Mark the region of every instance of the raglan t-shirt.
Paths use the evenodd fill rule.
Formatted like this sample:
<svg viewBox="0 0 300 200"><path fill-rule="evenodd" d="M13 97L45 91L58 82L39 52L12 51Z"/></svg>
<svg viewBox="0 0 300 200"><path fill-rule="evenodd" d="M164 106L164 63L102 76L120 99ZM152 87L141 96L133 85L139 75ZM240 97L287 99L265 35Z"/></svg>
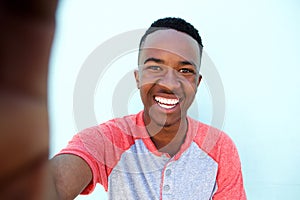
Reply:
<svg viewBox="0 0 300 200"><path fill-rule="evenodd" d="M185 140L178 153L171 157L167 154L158 151L148 134L143 121L143 111L137 114L114 119L102 124L84 130L75 135L66 148L61 151L60 154L73 154L78 156L85 160L91 169L93 176L91 183L85 188L82 194L88 194L93 191L97 183L102 184L104 188L108 193L108 199L135 199L139 200L150 199L174 200L178 199L193 200L206 200L210 199L217 200L243 200L247 198L244 189L240 162L237 150L231 139L223 132L219 130L188 117L188 130Z"/></svg>

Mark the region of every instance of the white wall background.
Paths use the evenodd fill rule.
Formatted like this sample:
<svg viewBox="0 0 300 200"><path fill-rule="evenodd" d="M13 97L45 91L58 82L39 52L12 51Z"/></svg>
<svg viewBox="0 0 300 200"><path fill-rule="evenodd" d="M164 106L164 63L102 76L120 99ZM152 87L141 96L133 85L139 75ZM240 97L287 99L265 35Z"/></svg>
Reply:
<svg viewBox="0 0 300 200"><path fill-rule="evenodd" d="M118 34L138 28L146 28L155 20L162 17L170 16L181 17L192 23L200 32L205 46L205 50L214 63L220 75L225 89L226 101L226 116L225 123L222 129L226 131L236 143L241 157L246 190L249 200L296 199L300 199L300 146L300 105L300 24L300 2L293 0L278 1L270 0L229 0L225 1L209 0L202 0L194 1L190 0L140 1L134 0L130 1L62 0L57 13L57 27L51 62L49 81L49 105L51 125L51 157L63 148L77 131L73 113L73 95L75 82L82 65L91 52L105 41ZM136 54L132 53L125 58L121 58L112 65L110 74L100 82L95 97L95 111L99 122L110 118L111 114L109 104L112 98L110 92L123 72L120 67L131 69L136 68ZM199 119L208 123L211 116L212 107L209 101L209 93L204 84L200 88L197 100L202 108ZM81 196L76 199L107 199L100 184L91 196ZM136 103L139 93L135 93L128 108L129 112L134 112L141 108L141 103ZM101 92L107 92L104 97Z"/></svg>

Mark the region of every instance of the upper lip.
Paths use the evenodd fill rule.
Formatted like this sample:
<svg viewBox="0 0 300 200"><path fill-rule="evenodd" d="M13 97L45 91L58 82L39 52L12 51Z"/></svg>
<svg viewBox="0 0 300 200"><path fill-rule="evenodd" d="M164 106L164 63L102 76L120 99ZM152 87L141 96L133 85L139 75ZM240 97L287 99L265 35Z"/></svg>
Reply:
<svg viewBox="0 0 300 200"><path fill-rule="evenodd" d="M157 98L156 100L157 96L159 98L163 98L167 101L164 102L168 101L169 105L174 105L179 103L183 100L183 96L185 95L179 93L179 91L175 92L176 91L172 91L166 88L162 87L163 88L156 88L153 92L152 90L153 99L155 102L159 102Z"/></svg>

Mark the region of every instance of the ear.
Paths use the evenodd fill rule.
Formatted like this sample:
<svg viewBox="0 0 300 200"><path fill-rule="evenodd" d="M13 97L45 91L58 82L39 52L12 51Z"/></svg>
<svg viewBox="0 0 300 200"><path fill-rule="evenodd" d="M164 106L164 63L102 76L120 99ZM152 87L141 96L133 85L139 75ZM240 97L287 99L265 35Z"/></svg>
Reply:
<svg viewBox="0 0 300 200"><path fill-rule="evenodd" d="M138 70L134 70L134 74L136 82L137 88L140 89L140 84L139 75L139 71Z"/></svg>
<svg viewBox="0 0 300 200"><path fill-rule="evenodd" d="M202 79L202 75L200 73L199 75L197 84L197 88L199 86Z"/></svg>

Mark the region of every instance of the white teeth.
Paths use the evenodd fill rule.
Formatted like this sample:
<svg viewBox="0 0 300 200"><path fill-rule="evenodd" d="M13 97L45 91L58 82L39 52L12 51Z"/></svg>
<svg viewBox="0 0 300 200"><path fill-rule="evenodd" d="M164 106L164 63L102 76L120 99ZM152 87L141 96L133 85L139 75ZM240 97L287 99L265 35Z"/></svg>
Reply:
<svg viewBox="0 0 300 200"><path fill-rule="evenodd" d="M179 99L169 99L161 97L155 97L155 99L161 107L168 109L175 107L178 102L179 104Z"/></svg>

